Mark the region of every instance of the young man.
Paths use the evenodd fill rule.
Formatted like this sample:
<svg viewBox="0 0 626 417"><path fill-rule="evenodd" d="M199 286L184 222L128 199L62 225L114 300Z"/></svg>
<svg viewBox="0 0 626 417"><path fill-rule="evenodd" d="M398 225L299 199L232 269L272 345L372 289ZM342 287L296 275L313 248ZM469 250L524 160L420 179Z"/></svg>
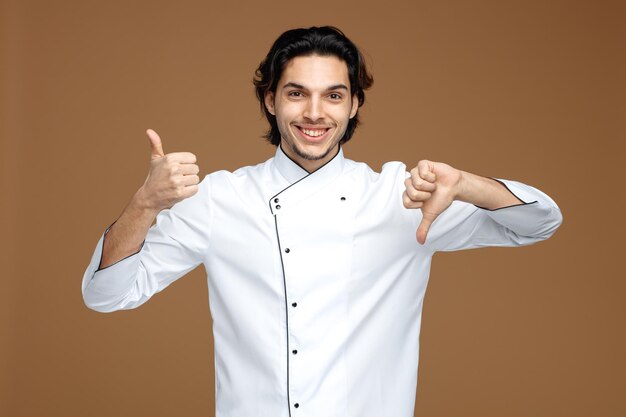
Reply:
<svg viewBox="0 0 626 417"><path fill-rule="evenodd" d="M556 203L540 191L516 182L483 178L438 162L420 161L409 173L401 162L386 163L379 174L366 165L345 159L340 145L350 139L358 123L358 111L372 82L358 49L336 28L324 27L288 31L279 37L256 73L255 85L260 103L271 125L267 137L277 148L275 157L259 165L212 173L199 182L195 155L188 153L165 154L158 134L148 129L152 155L149 176L119 218L100 239L83 280L84 301L92 309L104 312L137 307L202 262L207 272L215 347L217 416L412 417L416 391L421 310L434 252L488 246L527 245L550 237L562 220Z"/></svg>

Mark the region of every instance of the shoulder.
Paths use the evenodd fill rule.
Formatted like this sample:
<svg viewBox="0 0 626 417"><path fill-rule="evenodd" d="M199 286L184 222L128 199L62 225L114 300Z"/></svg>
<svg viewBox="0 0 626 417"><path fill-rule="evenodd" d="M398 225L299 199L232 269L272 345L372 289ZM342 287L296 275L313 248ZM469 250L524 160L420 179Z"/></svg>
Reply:
<svg viewBox="0 0 626 417"><path fill-rule="evenodd" d="M236 204L249 205L253 201L265 201L267 195L272 188L271 184L279 180L271 169L273 158L268 159L270 160L254 165L241 167L233 171L223 170L219 170L211 173L205 176L201 183L205 185L200 191L205 193L208 200L214 205L224 205L224 206Z"/></svg>
<svg viewBox="0 0 626 417"><path fill-rule="evenodd" d="M224 170L220 170L207 174L201 182L202 183L207 183L206 187L218 187L252 179L262 178L269 173L270 168L273 158L271 158L266 161L255 165L241 167L233 171Z"/></svg>
<svg viewBox="0 0 626 417"><path fill-rule="evenodd" d="M404 163L397 161L391 161L383 164L380 172L374 170L367 164L363 162L358 162L346 159L346 165L345 174L366 185L375 187L388 186L399 183L402 184L407 175L406 166Z"/></svg>

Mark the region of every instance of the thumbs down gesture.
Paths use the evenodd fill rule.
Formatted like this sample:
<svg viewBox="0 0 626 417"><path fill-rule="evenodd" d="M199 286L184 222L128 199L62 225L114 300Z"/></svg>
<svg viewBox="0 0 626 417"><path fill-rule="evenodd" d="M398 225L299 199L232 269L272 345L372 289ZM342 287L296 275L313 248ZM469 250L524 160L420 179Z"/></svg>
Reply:
<svg viewBox="0 0 626 417"><path fill-rule="evenodd" d="M420 244L424 244L431 225L439 215L445 211L455 199L458 193L458 189L462 176L460 171L444 163L422 160L410 172L410 177L405 180L406 189L403 193L403 205L409 209L422 209L422 220L416 232L416 239Z"/></svg>

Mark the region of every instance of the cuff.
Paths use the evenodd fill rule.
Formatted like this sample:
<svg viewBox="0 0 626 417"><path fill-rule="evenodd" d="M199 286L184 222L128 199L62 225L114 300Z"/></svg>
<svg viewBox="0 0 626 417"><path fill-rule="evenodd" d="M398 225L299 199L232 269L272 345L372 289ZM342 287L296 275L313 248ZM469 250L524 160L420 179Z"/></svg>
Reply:
<svg viewBox="0 0 626 417"><path fill-rule="evenodd" d="M90 263L83 277L83 293L88 288L89 292L94 292L109 295L115 295L126 292L128 288L134 285L140 262L140 254L145 242L145 240L138 251L104 268L100 268L101 263L104 240L112 225L110 225L100 238L95 249Z"/></svg>
<svg viewBox="0 0 626 417"><path fill-rule="evenodd" d="M493 178L502 184L515 196L523 203L491 210L486 209L489 216L495 221L521 235L528 236L533 236L539 238L546 238L550 236L562 222L562 217L559 208L553 200L542 192L535 188L519 182Z"/></svg>
<svg viewBox="0 0 626 417"><path fill-rule="evenodd" d="M533 191L537 191L534 189L524 184L513 181L494 178L490 177L492 179L503 185L506 189L518 199L521 203L494 209L490 209L479 206L475 206L482 209L493 212L500 210L514 207L518 207L535 203L537 203L536 197Z"/></svg>

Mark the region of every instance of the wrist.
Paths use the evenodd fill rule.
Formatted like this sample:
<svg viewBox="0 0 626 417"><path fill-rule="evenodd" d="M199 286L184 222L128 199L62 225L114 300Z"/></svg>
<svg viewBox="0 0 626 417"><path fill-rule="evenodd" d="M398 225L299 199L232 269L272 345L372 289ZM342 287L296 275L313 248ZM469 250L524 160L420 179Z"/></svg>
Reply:
<svg viewBox="0 0 626 417"><path fill-rule="evenodd" d="M470 174L462 170L458 170L458 178L455 187L454 200L462 201L467 202L468 188L470 180L471 182Z"/></svg>
<svg viewBox="0 0 626 417"><path fill-rule="evenodd" d="M147 191L146 191L143 186L133 195L128 208L134 211L138 212L155 217L162 209L156 206L155 206Z"/></svg>
<svg viewBox="0 0 626 417"><path fill-rule="evenodd" d="M468 172L461 172L456 199L468 203L491 210L523 203L501 183L493 179L476 175Z"/></svg>

